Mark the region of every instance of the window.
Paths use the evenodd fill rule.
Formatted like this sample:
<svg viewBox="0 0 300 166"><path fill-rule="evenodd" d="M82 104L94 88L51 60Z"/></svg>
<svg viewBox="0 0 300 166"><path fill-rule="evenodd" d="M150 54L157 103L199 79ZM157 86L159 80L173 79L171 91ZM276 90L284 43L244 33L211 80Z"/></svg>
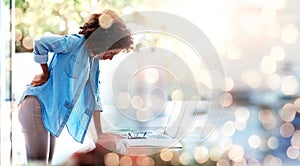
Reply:
<svg viewBox="0 0 300 166"><path fill-rule="evenodd" d="M11 154L12 150L11 138L12 132L11 124L12 109L13 103L11 77L12 79L11 60L13 47L12 46L12 41L13 37L11 32L13 31L11 21L10 9L12 8L11 1L6 0L0 2L0 21L1 25L0 30L0 56L0 87L1 85L0 94L0 135L1 139L0 140L0 151L1 155L0 160L0 165L10 165Z"/></svg>

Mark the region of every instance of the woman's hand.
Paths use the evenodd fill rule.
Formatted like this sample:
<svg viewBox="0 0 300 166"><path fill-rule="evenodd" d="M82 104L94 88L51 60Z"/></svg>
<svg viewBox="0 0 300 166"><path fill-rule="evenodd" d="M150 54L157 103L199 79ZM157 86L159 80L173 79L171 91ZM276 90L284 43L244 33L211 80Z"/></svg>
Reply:
<svg viewBox="0 0 300 166"><path fill-rule="evenodd" d="M32 82L31 83L32 86L40 86L44 84L48 81L49 75L48 65L46 64L41 64L41 66L43 73L38 75L35 75L35 76Z"/></svg>
<svg viewBox="0 0 300 166"><path fill-rule="evenodd" d="M44 74L35 75L35 76L31 83L32 86L40 86L47 82L47 81L49 77L49 76L50 75L46 74L42 73Z"/></svg>

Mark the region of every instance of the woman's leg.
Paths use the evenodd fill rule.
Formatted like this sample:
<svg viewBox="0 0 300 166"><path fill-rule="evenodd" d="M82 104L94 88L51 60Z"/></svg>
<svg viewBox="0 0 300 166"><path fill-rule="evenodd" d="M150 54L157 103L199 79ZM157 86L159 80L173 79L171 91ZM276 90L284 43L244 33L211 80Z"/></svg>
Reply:
<svg viewBox="0 0 300 166"><path fill-rule="evenodd" d="M28 161L33 160L37 160L46 162L50 159L52 159L53 152L52 148L49 149L50 139L50 135L48 131L44 128L42 120L42 115L41 106L39 102L36 97L32 96L27 96L22 102L19 108L19 120L22 126L22 131L24 135L25 142L26 148L26 152ZM55 143L54 138L51 138L51 142ZM54 143L50 146L54 148ZM51 154L48 153L51 151Z"/></svg>
<svg viewBox="0 0 300 166"><path fill-rule="evenodd" d="M55 147L56 139L56 137L55 137L50 134L49 133L50 137L50 146L49 155L48 162L50 163L52 161Z"/></svg>

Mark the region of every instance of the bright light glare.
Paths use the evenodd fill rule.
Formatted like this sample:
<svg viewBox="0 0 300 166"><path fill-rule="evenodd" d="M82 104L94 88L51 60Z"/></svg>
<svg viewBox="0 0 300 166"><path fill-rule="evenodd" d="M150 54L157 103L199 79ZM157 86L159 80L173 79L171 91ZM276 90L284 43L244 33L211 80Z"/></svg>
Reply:
<svg viewBox="0 0 300 166"><path fill-rule="evenodd" d="M243 147L238 145L234 145L228 152L228 157L235 162L241 161L243 159L245 152Z"/></svg>
<svg viewBox="0 0 300 166"><path fill-rule="evenodd" d="M140 96L133 96L131 99L131 103L134 108L139 110L143 108L144 104L144 101L142 97Z"/></svg>
<svg viewBox="0 0 300 166"><path fill-rule="evenodd" d="M277 46L275 46L271 48L270 52L270 56L276 60L276 61L280 61L284 60L285 56L285 52L283 48L284 47Z"/></svg>
<svg viewBox="0 0 300 166"><path fill-rule="evenodd" d="M272 74L268 76L267 81L267 85L270 89L274 90L279 88L281 84L281 77L277 74Z"/></svg>
<svg viewBox="0 0 300 166"><path fill-rule="evenodd" d="M232 121L229 121L225 122L225 123L222 128L222 135L229 137L234 135L234 134L236 130L236 126L234 122Z"/></svg>
<svg viewBox="0 0 300 166"><path fill-rule="evenodd" d="M271 22L273 23L269 23L267 26L267 34L270 38L274 39L280 37L282 28L281 29L281 25L277 22Z"/></svg>
<svg viewBox="0 0 300 166"><path fill-rule="evenodd" d="M267 23L274 22L276 20L277 16L276 10L274 9L266 8L262 8L261 11L261 18L263 22Z"/></svg>
<svg viewBox="0 0 300 166"><path fill-rule="evenodd" d="M225 77L225 91L231 91L233 89L234 85L234 80L233 82L232 78L228 77Z"/></svg>
<svg viewBox="0 0 300 166"><path fill-rule="evenodd" d="M299 37L299 32L297 26L293 24L287 24L289 25L285 25L282 30L281 37L282 41L287 44L292 44L297 42Z"/></svg>
<svg viewBox="0 0 300 166"><path fill-rule="evenodd" d="M243 82L244 82L250 87L254 89L255 89L259 88L262 84L262 78L261 74L255 71L251 70L247 70L243 72L241 77L242 77Z"/></svg>
<svg viewBox="0 0 300 166"><path fill-rule="evenodd" d="M184 152L180 154L179 160L182 165L189 165L192 160L192 159L191 155L186 152Z"/></svg>
<svg viewBox="0 0 300 166"><path fill-rule="evenodd" d="M292 75L290 76L286 76L282 78L281 86L281 90L283 94L288 95L293 95L297 93L298 89L298 81L296 77Z"/></svg>
<svg viewBox="0 0 300 166"><path fill-rule="evenodd" d="M249 110L245 107L240 107L236 109L234 114L236 119L237 120L244 121L248 120L248 119L250 115L250 114Z"/></svg>
<svg viewBox="0 0 300 166"><path fill-rule="evenodd" d="M194 157L197 163L202 164L206 162L207 160L208 162L209 156L209 152L207 148L203 146L199 146L201 147L196 147L194 150Z"/></svg>
<svg viewBox="0 0 300 166"><path fill-rule="evenodd" d="M255 135L251 135L248 140L248 143L250 147L255 149L256 148L260 147L261 143L261 138L259 136Z"/></svg>
<svg viewBox="0 0 300 166"><path fill-rule="evenodd" d="M231 44L227 46L227 55L229 59L233 60L237 60L242 58L242 53L239 48L240 47L235 46L237 45Z"/></svg>
<svg viewBox="0 0 300 166"><path fill-rule="evenodd" d="M154 83L158 81L159 77L159 71L158 73L157 69L151 68L147 68L149 69L145 69L144 77L147 82L150 83Z"/></svg>
<svg viewBox="0 0 300 166"><path fill-rule="evenodd" d="M272 74L276 71L277 65L275 60L270 56L264 56L261 62L261 65L260 66L262 71L266 74Z"/></svg>

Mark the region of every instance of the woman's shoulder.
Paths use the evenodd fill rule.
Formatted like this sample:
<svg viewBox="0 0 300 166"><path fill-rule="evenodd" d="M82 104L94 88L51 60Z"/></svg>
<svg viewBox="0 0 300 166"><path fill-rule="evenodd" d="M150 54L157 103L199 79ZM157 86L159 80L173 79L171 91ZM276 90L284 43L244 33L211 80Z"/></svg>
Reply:
<svg viewBox="0 0 300 166"><path fill-rule="evenodd" d="M65 35L65 38L67 38L67 40L70 46L72 45L73 47L77 45L82 45L85 41L85 37L83 35L77 34L72 34L68 35Z"/></svg>
<svg viewBox="0 0 300 166"><path fill-rule="evenodd" d="M75 40L85 40L85 37L83 35L79 34L69 34L71 35L66 35L64 36L69 37Z"/></svg>

